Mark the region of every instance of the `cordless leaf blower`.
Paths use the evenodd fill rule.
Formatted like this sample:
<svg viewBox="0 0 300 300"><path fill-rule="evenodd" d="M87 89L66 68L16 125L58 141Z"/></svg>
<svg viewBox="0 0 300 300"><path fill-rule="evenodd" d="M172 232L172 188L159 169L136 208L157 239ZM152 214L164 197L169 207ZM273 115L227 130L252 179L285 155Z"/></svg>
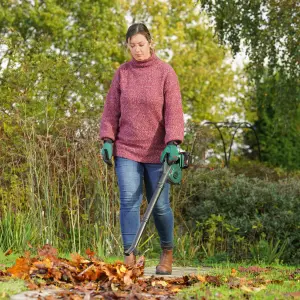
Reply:
<svg viewBox="0 0 300 300"><path fill-rule="evenodd" d="M182 169L188 168L189 162L189 152L179 152L179 159L174 163L169 165L166 158L164 162L163 168L163 172L160 178L155 191L148 205L145 213L141 221L141 223L133 242L129 249L128 249L123 253L128 256L136 249L144 230L147 223L150 217L154 207L163 189L166 182L173 184L180 184L182 177Z"/></svg>

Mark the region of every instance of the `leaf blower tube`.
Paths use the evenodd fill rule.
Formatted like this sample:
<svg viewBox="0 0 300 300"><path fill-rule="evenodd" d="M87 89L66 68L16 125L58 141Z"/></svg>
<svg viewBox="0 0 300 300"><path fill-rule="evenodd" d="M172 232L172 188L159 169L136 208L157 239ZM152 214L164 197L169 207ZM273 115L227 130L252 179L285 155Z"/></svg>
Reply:
<svg viewBox="0 0 300 300"><path fill-rule="evenodd" d="M163 189L166 182L168 182L171 184L179 184L182 177L182 173L181 169L187 168L189 163L189 154L186 152L179 152L179 159L174 163L170 165L165 161L163 168L163 172L160 178L155 191L148 205L145 213L143 217L139 228L136 234L133 242L129 249L128 249L123 253L128 256L136 249L138 244L140 240L146 225L150 217L154 207Z"/></svg>

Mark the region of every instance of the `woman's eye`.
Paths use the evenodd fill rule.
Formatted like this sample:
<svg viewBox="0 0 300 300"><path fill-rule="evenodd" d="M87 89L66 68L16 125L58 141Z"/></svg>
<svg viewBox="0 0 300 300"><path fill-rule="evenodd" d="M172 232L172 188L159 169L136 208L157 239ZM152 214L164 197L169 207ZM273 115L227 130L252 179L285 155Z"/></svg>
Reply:
<svg viewBox="0 0 300 300"><path fill-rule="evenodd" d="M137 44L137 46L142 47L145 45L143 44ZM135 48L136 45L130 45L131 48Z"/></svg>

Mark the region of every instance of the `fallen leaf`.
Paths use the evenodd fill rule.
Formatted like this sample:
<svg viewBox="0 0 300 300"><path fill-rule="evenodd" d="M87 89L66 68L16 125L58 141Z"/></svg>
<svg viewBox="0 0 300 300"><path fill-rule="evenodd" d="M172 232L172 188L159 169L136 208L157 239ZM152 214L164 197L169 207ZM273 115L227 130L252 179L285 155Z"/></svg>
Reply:
<svg viewBox="0 0 300 300"><path fill-rule="evenodd" d="M71 297L68 299L73 300L82 300L83 298L81 296L74 294L69 296Z"/></svg>
<svg viewBox="0 0 300 300"><path fill-rule="evenodd" d="M206 275L205 279L207 280L205 281L216 286L220 286L221 284L221 280L220 276L214 276Z"/></svg>
<svg viewBox="0 0 300 300"><path fill-rule="evenodd" d="M118 291L118 288L116 284L112 283L111 286L112 291L114 292Z"/></svg>
<svg viewBox="0 0 300 300"><path fill-rule="evenodd" d="M200 275L196 275L197 278L200 282L205 283L206 281L206 280L205 276Z"/></svg>
<svg viewBox="0 0 300 300"><path fill-rule="evenodd" d="M86 292L84 296L83 300L90 300L91 298L91 293L93 292Z"/></svg>
<svg viewBox="0 0 300 300"><path fill-rule="evenodd" d="M71 256L71 261L75 263L76 266L80 266L78 265L82 264L90 263L90 260L88 260L81 256L81 255L77 253L73 253L69 256Z"/></svg>
<svg viewBox="0 0 300 300"><path fill-rule="evenodd" d="M255 273L259 273L268 271L268 269L259 267L260 266L256 266L242 267L241 266L237 269L241 272Z"/></svg>
<svg viewBox="0 0 300 300"><path fill-rule="evenodd" d="M45 260L33 262L33 266L37 268L42 269L42 268L47 269L52 268L53 264L53 260L52 262L48 257L44 259Z"/></svg>
<svg viewBox="0 0 300 300"><path fill-rule="evenodd" d="M84 252L88 255L88 256L91 260L95 255L95 252L93 251L89 248Z"/></svg>
<svg viewBox="0 0 300 300"><path fill-rule="evenodd" d="M266 289L266 286L262 286L258 287L254 287L252 288L254 292L258 292L264 289Z"/></svg>
<svg viewBox="0 0 300 300"><path fill-rule="evenodd" d="M300 291L296 291L298 292L292 292L284 294L285 296L290 297L294 297L292 298L296 299L300 298Z"/></svg>
<svg viewBox="0 0 300 300"><path fill-rule="evenodd" d="M22 257L17 259L15 265L14 265L6 270L6 271L14 277L16 277L22 279L28 279L29 277L30 263L30 259L29 259L26 257Z"/></svg>
<svg viewBox="0 0 300 300"><path fill-rule="evenodd" d="M252 291L252 289L247 286L241 286L240 288L242 291L249 292L251 293Z"/></svg>
<svg viewBox="0 0 300 300"><path fill-rule="evenodd" d="M128 270L125 275L124 278L124 282L126 286L129 286L133 284L132 273L133 273L132 270Z"/></svg>
<svg viewBox="0 0 300 300"><path fill-rule="evenodd" d="M231 274L232 276L236 276L237 272L237 270L233 268L231 270Z"/></svg>
<svg viewBox="0 0 300 300"><path fill-rule="evenodd" d="M57 300L57 297L53 295L50 295L43 297L45 300Z"/></svg>
<svg viewBox="0 0 300 300"><path fill-rule="evenodd" d="M27 288L30 290L36 290L40 287L39 286L32 282L30 282L27 284Z"/></svg>
<svg viewBox="0 0 300 300"><path fill-rule="evenodd" d="M171 292L175 292L176 293L180 291L181 291L181 289L177 287L171 287L170 290Z"/></svg>
<svg viewBox="0 0 300 300"><path fill-rule="evenodd" d="M164 287L165 287L169 284L165 281L157 281L157 284L159 284L163 286Z"/></svg>
<svg viewBox="0 0 300 300"><path fill-rule="evenodd" d="M53 248L51 245L47 244L46 244L40 249L38 249L38 255L42 257L48 257L52 258L57 257L58 252L57 249Z"/></svg>
<svg viewBox="0 0 300 300"><path fill-rule="evenodd" d="M10 256L8 255L12 254L13 250L12 252L12 249L8 249L4 254L6 256Z"/></svg>
<svg viewBox="0 0 300 300"><path fill-rule="evenodd" d="M125 266L123 265L121 265L120 270L120 272L125 273L126 273L127 270Z"/></svg>

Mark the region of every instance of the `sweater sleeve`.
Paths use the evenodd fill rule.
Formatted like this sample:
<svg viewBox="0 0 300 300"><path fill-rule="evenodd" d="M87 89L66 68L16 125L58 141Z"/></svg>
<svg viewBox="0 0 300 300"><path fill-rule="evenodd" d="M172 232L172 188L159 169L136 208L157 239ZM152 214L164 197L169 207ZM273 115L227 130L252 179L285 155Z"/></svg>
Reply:
<svg viewBox="0 0 300 300"><path fill-rule="evenodd" d="M165 144L171 141L176 141L180 144L183 140L184 136L184 123L182 103L180 89L178 79L175 71L171 68L167 75L165 82L164 89L164 108L165 130L166 131L165 138Z"/></svg>
<svg viewBox="0 0 300 300"><path fill-rule="evenodd" d="M108 138L114 141L115 140L118 128L120 115L120 88L119 84L120 78L120 73L119 68L115 74L110 87L109 91L107 95L101 120L100 125L100 139Z"/></svg>

